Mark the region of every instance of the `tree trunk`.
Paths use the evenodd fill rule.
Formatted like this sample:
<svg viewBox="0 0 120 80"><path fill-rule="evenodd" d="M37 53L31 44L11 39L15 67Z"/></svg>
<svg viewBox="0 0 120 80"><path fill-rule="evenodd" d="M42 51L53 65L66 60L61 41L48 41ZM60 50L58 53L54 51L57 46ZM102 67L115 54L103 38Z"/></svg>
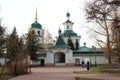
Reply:
<svg viewBox="0 0 120 80"><path fill-rule="evenodd" d="M14 76L17 76L17 59L15 57L15 61L13 62L15 62L14 67Z"/></svg>

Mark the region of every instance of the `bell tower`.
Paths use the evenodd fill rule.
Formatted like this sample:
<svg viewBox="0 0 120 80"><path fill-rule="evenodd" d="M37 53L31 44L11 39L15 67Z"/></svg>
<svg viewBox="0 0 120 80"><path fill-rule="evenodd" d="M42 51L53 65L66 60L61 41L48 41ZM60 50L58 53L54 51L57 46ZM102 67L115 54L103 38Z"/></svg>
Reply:
<svg viewBox="0 0 120 80"><path fill-rule="evenodd" d="M31 30L33 31L37 38L39 42L39 44L43 44L44 42L44 29L43 31L42 26L38 21L37 12L37 8L36 11L35 16L35 20L31 25Z"/></svg>
<svg viewBox="0 0 120 80"><path fill-rule="evenodd" d="M73 30L73 24L75 24L71 21L70 20L70 13L68 11L66 15L67 19L63 24L64 26L64 31L67 30Z"/></svg>

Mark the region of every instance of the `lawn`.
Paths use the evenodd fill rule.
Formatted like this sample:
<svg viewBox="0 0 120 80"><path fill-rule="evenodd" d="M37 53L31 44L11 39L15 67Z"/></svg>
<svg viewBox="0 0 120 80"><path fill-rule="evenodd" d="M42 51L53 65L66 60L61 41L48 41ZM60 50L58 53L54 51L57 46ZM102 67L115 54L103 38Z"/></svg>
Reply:
<svg viewBox="0 0 120 80"><path fill-rule="evenodd" d="M91 67L90 70L86 71L74 71L74 73L81 74L99 74L99 71L100 67Z"/></svg>
<svg viewBox="0 0 120 80"><path fill-rule="evenodd" d="M75 80L103 80L105 79L101 79L89 78L77 77L76 76Z"/></svg>

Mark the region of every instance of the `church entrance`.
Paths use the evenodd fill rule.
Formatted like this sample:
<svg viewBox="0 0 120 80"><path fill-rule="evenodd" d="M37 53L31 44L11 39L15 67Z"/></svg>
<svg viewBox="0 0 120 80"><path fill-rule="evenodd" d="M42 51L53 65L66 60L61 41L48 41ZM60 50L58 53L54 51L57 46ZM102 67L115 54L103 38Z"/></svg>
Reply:
<svg viewBox="0 0 120 80"><path fill-rule="evenodd" d="M55 66L64 66L65 64L65 54L61 52L58 52L54 54L54 62Z"/></svg>

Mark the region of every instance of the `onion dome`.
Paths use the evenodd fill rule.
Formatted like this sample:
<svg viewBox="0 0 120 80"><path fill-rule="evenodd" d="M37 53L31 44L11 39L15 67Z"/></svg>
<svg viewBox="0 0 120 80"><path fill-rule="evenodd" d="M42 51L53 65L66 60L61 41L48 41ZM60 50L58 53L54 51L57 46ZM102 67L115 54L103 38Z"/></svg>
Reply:
<svg viewBox="0 0 120 80"><path fill-rule="evenodd" d="M67 11L66 17L70 17L70 13L68 12Z"/></svg>
<svg viewBox="0 0 120 80"><path fill-rule="evenodd" d="M62 35L63 36L77 36L77 33L76 33L71 30L65 30Z"/></svg>
<svg viewBox="0 0 120 80"><path fill-rule="evenodd" d="M42 27L40 23L37 22L39 21L35 21L35 22L31 24L32 28L37 28L42 29Z"/></svg>
<svg viewBox="0 0 120 80"><path fill-rule="evenodd" d="M37 21L38 17L37 19L37 9L36 9L35 22L31 24L32 28L35 28L42 29L42 28L41 24Z"/></svg>
<svg viewBox="0 0 120 80"><path fill-rule="evenodd" d="M61 31L62 32L60 28L59 28L58 32L60 36L61 35Z"/></svg>

